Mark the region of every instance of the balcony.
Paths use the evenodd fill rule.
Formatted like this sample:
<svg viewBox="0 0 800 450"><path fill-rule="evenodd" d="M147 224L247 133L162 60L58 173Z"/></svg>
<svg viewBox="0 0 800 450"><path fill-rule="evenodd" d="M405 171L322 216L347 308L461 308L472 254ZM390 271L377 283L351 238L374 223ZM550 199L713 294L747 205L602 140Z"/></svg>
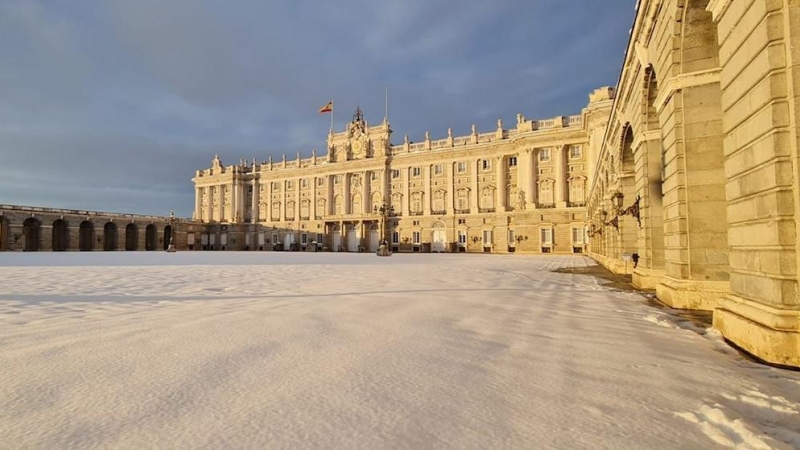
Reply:
<svg viewBox="0 0 800 450"><path fill-rule="evenodd" d="M495 213L497 209L493 208L479 208L479 213Z"/></svg>
<svg viewBox="0 0 800 450"><path fill-rule="evenodd" d="M586 207L586 202L568 202L567 205L567 207Z"/></svg>
<svg viewBox="0 0 800 450"><path fill-rule="evenodd" d="M411 211L410 213L409 211L409 216L422 216L423 214L423 212L421 211Z"/></svg>
<svg viewBox="0 0 800 450"><path fill-rule="evenodd" d="M468 214L470 213L470 209L456 209L455 212L457 214Z"/></svg>
<svg viewBox="0 0 800 450"><path fill-rule="evenodd" d="M536 206L537 209L552 209L556 207L557 206L553 203L537 203Z"/></svg>
<svg viewBox="0 0 800 450"><path fill-rule="evenodd" d="M446 210L435 210L430 213L433 215L447 215Z"/></svg>

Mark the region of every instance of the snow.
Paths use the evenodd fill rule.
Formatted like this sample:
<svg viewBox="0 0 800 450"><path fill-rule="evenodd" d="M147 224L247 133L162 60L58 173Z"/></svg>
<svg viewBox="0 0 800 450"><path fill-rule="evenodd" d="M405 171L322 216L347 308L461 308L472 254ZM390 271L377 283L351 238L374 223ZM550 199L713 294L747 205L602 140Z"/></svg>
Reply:
<svg viewBox="0 0 800 450"><path fill-rule="evenodd" d="M0 447L15 448L478 448L800 448L800 373L756 364L729 347L717 333L688 325L669 311L653 308L642 294L612 290L592 276L552 272L554 268L593 265L588 258L563 256L406 254L381 259L372 254L290 253L95 253L1 253L0 267Z"/></svg>

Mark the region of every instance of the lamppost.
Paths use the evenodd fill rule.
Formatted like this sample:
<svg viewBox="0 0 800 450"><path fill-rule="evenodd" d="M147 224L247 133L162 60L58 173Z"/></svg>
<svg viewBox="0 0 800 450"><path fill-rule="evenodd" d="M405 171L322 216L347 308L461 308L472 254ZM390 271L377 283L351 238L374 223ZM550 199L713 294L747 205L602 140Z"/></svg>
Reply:
<svg viewBox="0 0 800 450"><path fill-rule="evenodd" d="M393 206L385 203L378 207L377 205L373 207L373 214L380 214L381 218L381 235L383 240L388 241L386 237L387 223L389 217L393 217L395 213Z"/></svg>
<svg viewBox="0 0 800 450"><path fill-rule="evenodd" d="M176 233L176 226L177 220L174 214L174 211L171 211L170 215L168 220L170 228L170 237L168 247L166 251L172 253L176 251L174 244L174 237Z"/></svg>
<svg viewBox="0 0 800 450"><path fill-rule="evenodd" d="M385 203L383 203L379 208L376 204L373 208L373 213L381 215L380 233L382 240L379 245L379 249L382 245L383 252L379 253L382 256L389 256L389 248L388 239L386 238L387 230L387 224L389 217L393 217L395 213L393 206Z"/></svg>

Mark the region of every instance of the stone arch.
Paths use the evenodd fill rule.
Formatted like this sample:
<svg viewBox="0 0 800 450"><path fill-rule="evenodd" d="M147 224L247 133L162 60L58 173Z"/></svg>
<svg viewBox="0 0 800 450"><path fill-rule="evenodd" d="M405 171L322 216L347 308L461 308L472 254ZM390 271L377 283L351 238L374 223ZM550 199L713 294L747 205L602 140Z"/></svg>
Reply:
<svg viewBox="0 0 800 450"><path fill-rule="evenodd" d="M40 239L41 226L40 222L35 218L31 217L26 219L23 223L24 251L39 251L41 247L41 237Z"/></svg>
<svg viewBox="0 0 800 450"><path fill-rule="evenodd" d="M8 231L8 221L4 216L0 215L0 252L8 249L9 242Z"/></svg>
<svg viewBox="0 0 800 450"><path fill-rule="evenodd" d="M134 223L129 223L125 229L125 251L136 251L138 248L138 226Z"/></svg>
<svg viewBox="0 0 800 450"><path fill-rule="evenodd" d="M163 250L167 250L172 239L173 238L172 227L171 225L166 225L163 230Z"/></svg>
<svg viewBox="0 0 800 450"><path fill-rule="evenodd" d="M687 0L679 3L676 18L679 22L680 30L680 58L680 73L689 73L712 69L719 67L719 47L717 39L717 28L713 21L712 13L706 9L710 0Z"/></svg>
<svg viewBox="0 0 800 450"><path fill-rule="evenodd" d="M146 226L145 235L145 251L151 251L156 250L157 246L157 230L154 224L150 224Z"/></svg>
<svg viewBox="0 0 800 450"><path fill-rule="evenodd" d="M94 226L92 222L88 220L80 222L79 229L79 244L78 246L80 251L92 251L94 248Z"/></svg>
<svg viewBox="0 0 800 450"><path fill-rule="evenodd" d="M626 173L624 174L631 173L632 174L635 170L635 162L633 148L634 136L632 126L628 123L623 128L623 132L621 141L620 158L620 164L621 172Z"/></svg>
<svg viewBox="0 0 800 450"><path fill-rule="evenodd" d="M52 251L66 251L69 246L69 232L67 222L63 219L58 219L52 223Z"/></svg>
<svg viewBox="0 0 800 450"><path fill-rule="evenodd" d="M112 251L117 249L118 238L117 235L117 227L115 223L111 222L107 222L103 228L103 251Z"/></svg>

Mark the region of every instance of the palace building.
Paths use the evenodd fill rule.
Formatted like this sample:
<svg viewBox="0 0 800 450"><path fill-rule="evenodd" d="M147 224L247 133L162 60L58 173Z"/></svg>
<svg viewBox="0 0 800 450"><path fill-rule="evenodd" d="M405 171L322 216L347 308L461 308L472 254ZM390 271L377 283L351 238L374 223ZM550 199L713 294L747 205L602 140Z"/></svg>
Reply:
<svg viewBox="0 0 800 450"><path fill-rule="evenodd" d="M368 125L359 108L342 132L329 132L325 154L303 158L272 160L225 166L216 156L210 168L197 171L194 180L196 192L195 219L211 225L201 238L201 248L253 250L286 250L375 251L384 238L394 252L486 252L581 253L585 252L586 199L591 167L608 120L614 89L606 88L592 92L589 105L578 115L531 121L518 114L515 128L505 129L499 119L495 130L479 133L473 124L471 135L454 137L449 129L445 139L431 140L427 132L424 141L412 144L406 136L402 144L393 145L391 127L386 119L377 125Z"/></svg>

